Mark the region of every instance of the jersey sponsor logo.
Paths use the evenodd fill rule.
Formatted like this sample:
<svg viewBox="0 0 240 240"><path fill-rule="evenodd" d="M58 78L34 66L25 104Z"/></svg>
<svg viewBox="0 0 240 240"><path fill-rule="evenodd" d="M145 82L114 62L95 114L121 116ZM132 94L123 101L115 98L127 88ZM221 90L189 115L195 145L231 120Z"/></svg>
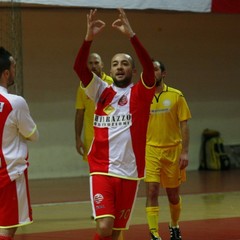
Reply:
<svg viewBox="0 0 240 240"><path fill-rule="evenodd" d="M100 204L103 200L104 198L102 194L98 193L94 195L94 201L96 204Z"/></svg>
<svg viewBox="0 0 240 240"><path fill-rule="evenodd" d="M130 114L122 115L104 116L100 116L95 114L94 117L94 121L93 125L96 127L102 128L109 127L126 126L131 126L132 122L132 115Z"/></svg>
<svg viewBox="0 0 240 240"><path fill-rule="evenodd" d="M150 111L150 114L159 114L168 112L171 110L169 108L166 108L162 109L154 109Z"/></svg>
<svg viewBox="0 0 240 240"><path fill-rule="evenodd" d="M164 108L151 109L150 113L153 114L159 114L163 113L170 112L171 102L169 99L167 99L163 101L162 104L164 107Z"/></svg>
<svg viewBox="0 0 240 240"><path fill-rule="evenodd" d="M4 111L3 110L4 104L4 102L0 102L0 112Z"/></svg>

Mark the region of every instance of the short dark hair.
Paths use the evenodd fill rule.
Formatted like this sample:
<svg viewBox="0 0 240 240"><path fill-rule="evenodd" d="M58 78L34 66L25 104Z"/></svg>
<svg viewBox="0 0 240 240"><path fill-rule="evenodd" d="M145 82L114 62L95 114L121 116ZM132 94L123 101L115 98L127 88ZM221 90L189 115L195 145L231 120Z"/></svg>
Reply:
<svg viewBox="0 0 240 240"><path fill-rule="evenodd" d="M0 77L4 71L8 69L9 71L11 64L11 62L9 58L12 56L4 47L0 47Z"/></svg>
<svg viewBox="0 0 240 240"><path fill-rule="evenodd" d="M162 72L166 71L166 68L164 64L162 64L164 63L158 60L152 59L152 62L158 62L160 66L160 68Z"/></svg>

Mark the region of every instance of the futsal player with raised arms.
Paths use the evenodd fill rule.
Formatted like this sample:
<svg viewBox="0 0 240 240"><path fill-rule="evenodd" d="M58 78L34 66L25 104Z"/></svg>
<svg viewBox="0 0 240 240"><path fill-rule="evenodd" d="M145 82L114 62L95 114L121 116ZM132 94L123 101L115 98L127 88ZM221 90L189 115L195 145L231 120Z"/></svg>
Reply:
<svg viewBox="0 0 240 240"><path fill-rule="evenodd" d="M118 53L114 55L111 61L111 65L110 74L113 79L114 83L110 86L89 70L87 66L87 61L90 51L91 45L96 35L100 33L106 25L102 20L96 18L97 10L91 10L87 17L87 33L75 60L74 69L81 80L81 84L88 96L95 101L96 107L94 118L94 137L90 151L88 155L88 161L90 169L90 189L91 199L94 215L96 222L97 232L94 238L96 240L117 240L121 230L127 230L132 212L132 208L137 194L138 185L140 179L144 178L145 166L145 156L146 134L149 116L150 106L155 90L155 84L154 69L151 58L132 29L125 13L123 9L119 9L119 18L112 23L112 27L128 37L138 57L143 69L140 79L135 85L132 82L133 76L136 70L134 62L131 56L125 53Z"/></svg>

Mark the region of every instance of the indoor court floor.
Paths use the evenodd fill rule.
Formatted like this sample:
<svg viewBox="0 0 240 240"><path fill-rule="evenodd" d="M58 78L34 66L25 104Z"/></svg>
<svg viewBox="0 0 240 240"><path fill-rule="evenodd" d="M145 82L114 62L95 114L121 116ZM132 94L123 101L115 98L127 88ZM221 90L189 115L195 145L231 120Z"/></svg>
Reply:
<svg viewBox="0 0 240 240"><path fill-rule="evenodd" d="M183 240L240 240L240 169L234 169L226 171L187 171L188 181L182 185L181 192L183 203L183 208L180 225ZM45 180L30 180L31 199L33 210L34 223L18 229L15 240L92 240L95 233L95 222L90 218L91 214L91 205L89 199L89 190L88 177L78 177L74 178L51 179ZM130 229L124 232L125 240L150 240L148 229L146 222L145 207L145 187L144 182L141 182L131 221ZM160 209L159 227L162 240L169 240L168 224L169 218L169 214L168 205L165 193L162 189L159 199L161 210Z"/></svg>

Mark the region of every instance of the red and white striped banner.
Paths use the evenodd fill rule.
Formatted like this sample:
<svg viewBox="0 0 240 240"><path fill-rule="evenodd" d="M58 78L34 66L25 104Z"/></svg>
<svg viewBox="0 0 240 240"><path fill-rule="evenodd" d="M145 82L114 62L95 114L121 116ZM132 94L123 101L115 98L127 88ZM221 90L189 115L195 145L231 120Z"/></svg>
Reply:
<svg viewBox="0 0 240 240"><path fill-rule="evenodd" d="M25 4L30 4L53 5L58 6L77 7L98 8L102 8L115 9L121 7L125 9L137 9L141 10L146 9L154 9L174 11L200 12L226 13L230 13L234 14L236 13L240 13L240 0L123 0L119 1L109 0L67 0L69 1L63 0L17 0L13 1ZM0 0L0 2L13 2L8 0Z"/></svg>

